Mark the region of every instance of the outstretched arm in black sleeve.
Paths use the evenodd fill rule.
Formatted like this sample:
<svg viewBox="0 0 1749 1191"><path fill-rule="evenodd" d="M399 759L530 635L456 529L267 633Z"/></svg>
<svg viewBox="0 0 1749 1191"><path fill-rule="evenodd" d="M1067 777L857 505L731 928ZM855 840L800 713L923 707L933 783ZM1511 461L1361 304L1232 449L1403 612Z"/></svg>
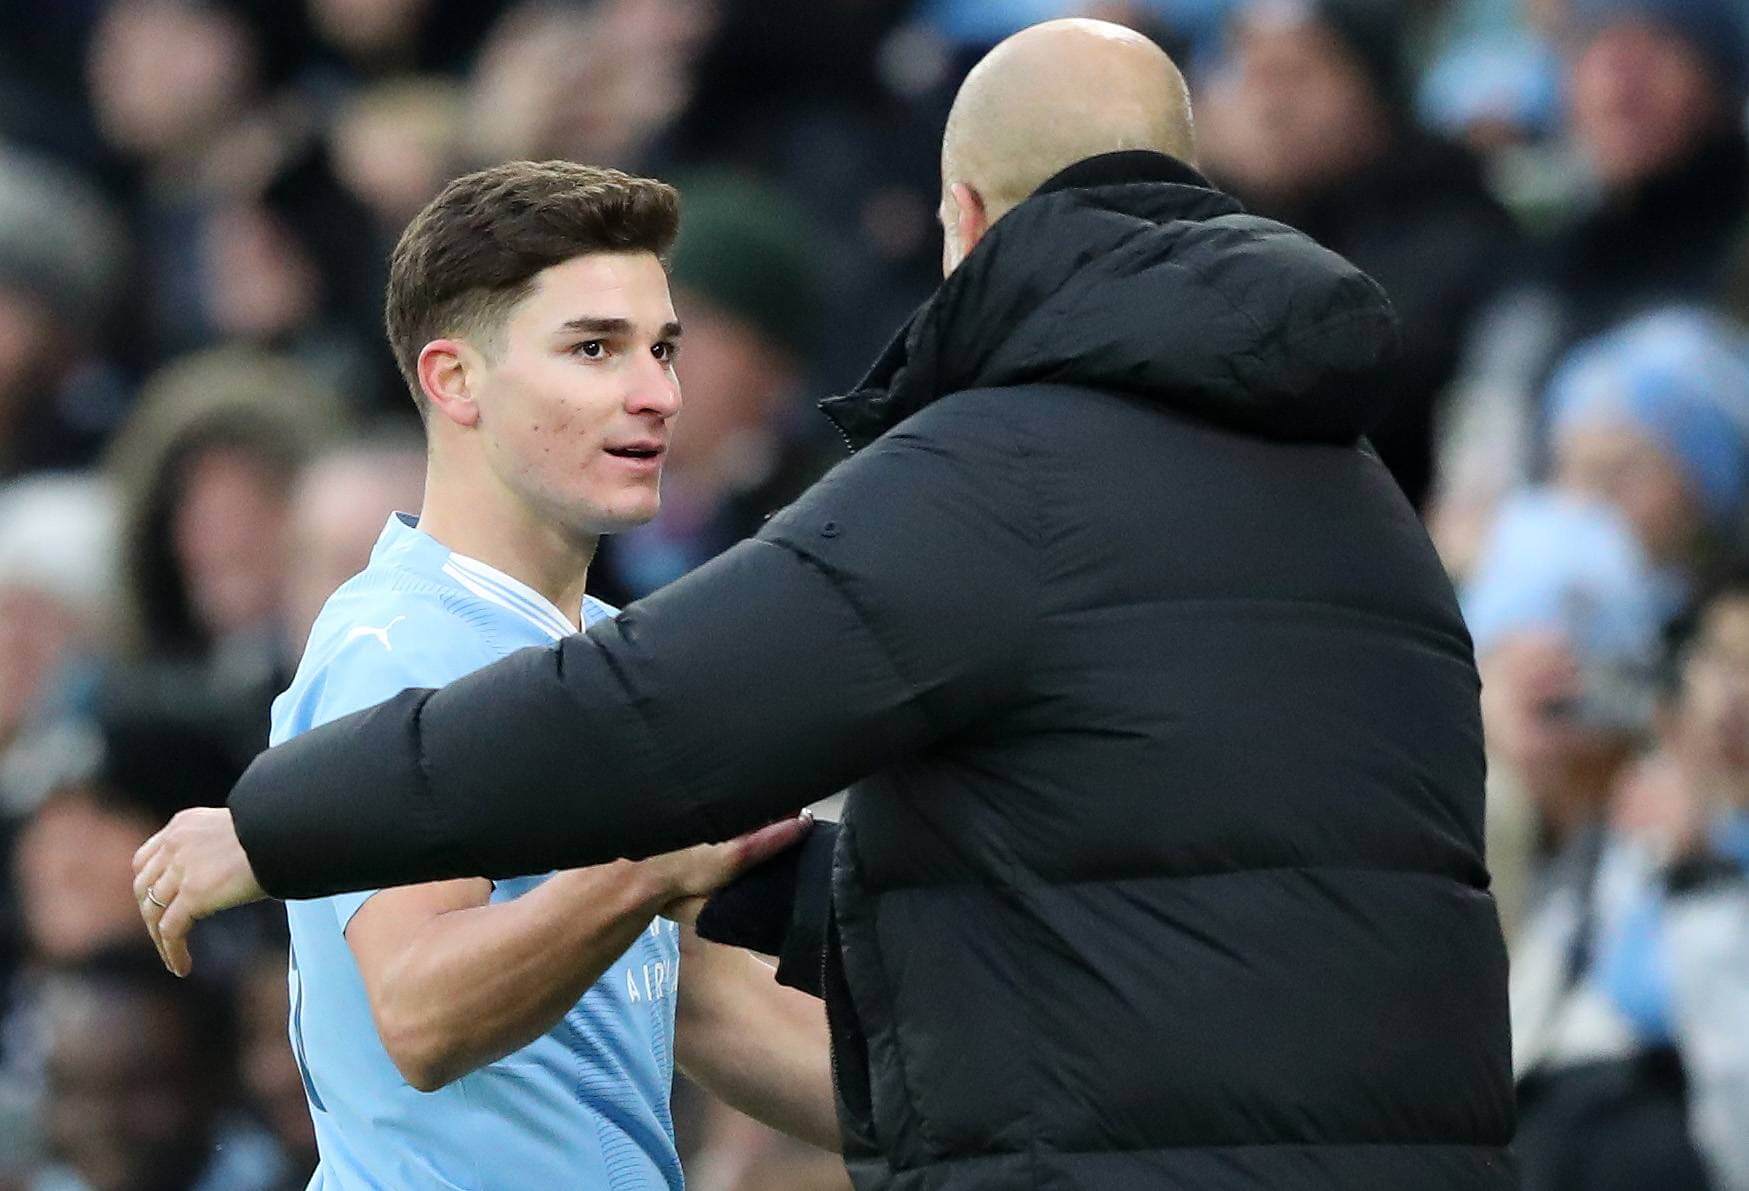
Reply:
<svg viewBox="0 0 1749 1191"><path fill-rule="evenodd" d="M1018 457L975 433L953 447L900 430L844 464L750 540L609 621L548 649L524 650L436 692L416 691L304 734L257 759L231 796L237 831L263 888L280 897L299 897L464 875L504 876L643 856L720 839L786 814L992 714L1018 696L1036 607L1037 569L1030 510Z"/></svg>

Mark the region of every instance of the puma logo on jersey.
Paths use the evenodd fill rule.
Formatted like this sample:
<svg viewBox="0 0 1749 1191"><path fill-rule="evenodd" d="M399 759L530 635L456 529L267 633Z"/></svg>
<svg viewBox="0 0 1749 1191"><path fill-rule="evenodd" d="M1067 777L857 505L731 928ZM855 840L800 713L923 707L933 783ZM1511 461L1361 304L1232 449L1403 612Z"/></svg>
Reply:
<svg viewBox="0 0 1749 1191"><path fill-rule="evenodd" d="M403 615L396 617L380 628L368 626L355 626L349 631L344 643L349 643L362 637L369 636L374 637L381 642L386 651L392 651L392 645L389 639L389 631L399 622L407 618Z"/></svg>

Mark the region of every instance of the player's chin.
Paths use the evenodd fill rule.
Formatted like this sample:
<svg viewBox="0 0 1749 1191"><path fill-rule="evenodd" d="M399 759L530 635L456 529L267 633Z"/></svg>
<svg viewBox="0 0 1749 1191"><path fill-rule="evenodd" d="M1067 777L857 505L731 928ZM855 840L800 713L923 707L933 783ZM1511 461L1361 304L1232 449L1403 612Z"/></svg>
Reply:
<svg viewBox="0 0 1749 1191"><path fill-rule="evenodd" d="M643 525L654 519L660 511L660 495L656 485L652 484L646 489L621 491L609 510L604 510L600 517L601 526L600 533L615 533L627 531Z"/></svg>

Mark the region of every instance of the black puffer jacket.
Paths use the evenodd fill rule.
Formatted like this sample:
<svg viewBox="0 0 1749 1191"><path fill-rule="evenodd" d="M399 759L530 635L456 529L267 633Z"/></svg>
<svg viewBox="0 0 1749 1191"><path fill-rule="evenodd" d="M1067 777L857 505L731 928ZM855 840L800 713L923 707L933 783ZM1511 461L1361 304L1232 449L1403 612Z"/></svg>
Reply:
<svg viewBox="0 0 1749 1191"><path fill-rule="evenodd" d="M1081 163L1004 218L892 347L862 392L828 404L861 450L748 542L584 636L504 660L438 693L412 692L267 753L232 797L241 837L267 888L291 897L414 879L537 871L720 838L854 782L836 860L832 947L826 972L848 1163L860 1188L1389 1188L1393 1191L1514 1187L1504 954L1481 854L1483 770L1476 672L1455 601L1421 527L1383 468L1355 443L1376 411L1350 396L1389 353L1392 316L1376 284L1296 232L1250 216L1169 159L1123 155Z"/></svg>
<svg viewBox="0 0 1749 1191"><path fill-rule="evenodd" d="M1379 159L1301 201L1273 208L1246 200L1256 211L1289 224L1358 265L1386 289L1399 321L1402 346L1388 375L1381 378L1391 408L1368 436L1412 503L1420 506L1430 485L1435 432L1442 398L1460 363L1464 336L1521 255L1510 217L1489 192L1479 161L1466 149L1404 129Z"/></svg>

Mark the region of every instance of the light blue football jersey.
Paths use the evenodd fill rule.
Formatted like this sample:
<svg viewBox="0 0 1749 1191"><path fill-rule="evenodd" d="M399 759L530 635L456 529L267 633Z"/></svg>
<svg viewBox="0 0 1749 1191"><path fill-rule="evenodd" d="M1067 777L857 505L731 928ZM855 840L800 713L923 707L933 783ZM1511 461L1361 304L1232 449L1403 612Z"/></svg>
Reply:
<svg viewBox="0 0 1749 1191"><path fill-rule="evenodd" d="M321 1161L310 1187L325 1190L433 1188L599 1188L608 1191L679 1191L684 1186L669 1112L678 957L677 927L658 918L551 1030L522 1049L427 1095L404 1082L379 1040L344 928L371 892L286 903L292 939L290 1031L318 1137ZM559 610L533 589L481 562L452 552L417 528L416 519L399 513L390 519L365 569L331 596L315 623L295 680L273 705L271 740L277 744L326 721L375 704L408 687L439 687L522 647L550 645L575 630ZM549 874L496 882L492 901L513 899L541 884ZM590 598L582 611L586 624L614 615L612 609Z"/></svg>

